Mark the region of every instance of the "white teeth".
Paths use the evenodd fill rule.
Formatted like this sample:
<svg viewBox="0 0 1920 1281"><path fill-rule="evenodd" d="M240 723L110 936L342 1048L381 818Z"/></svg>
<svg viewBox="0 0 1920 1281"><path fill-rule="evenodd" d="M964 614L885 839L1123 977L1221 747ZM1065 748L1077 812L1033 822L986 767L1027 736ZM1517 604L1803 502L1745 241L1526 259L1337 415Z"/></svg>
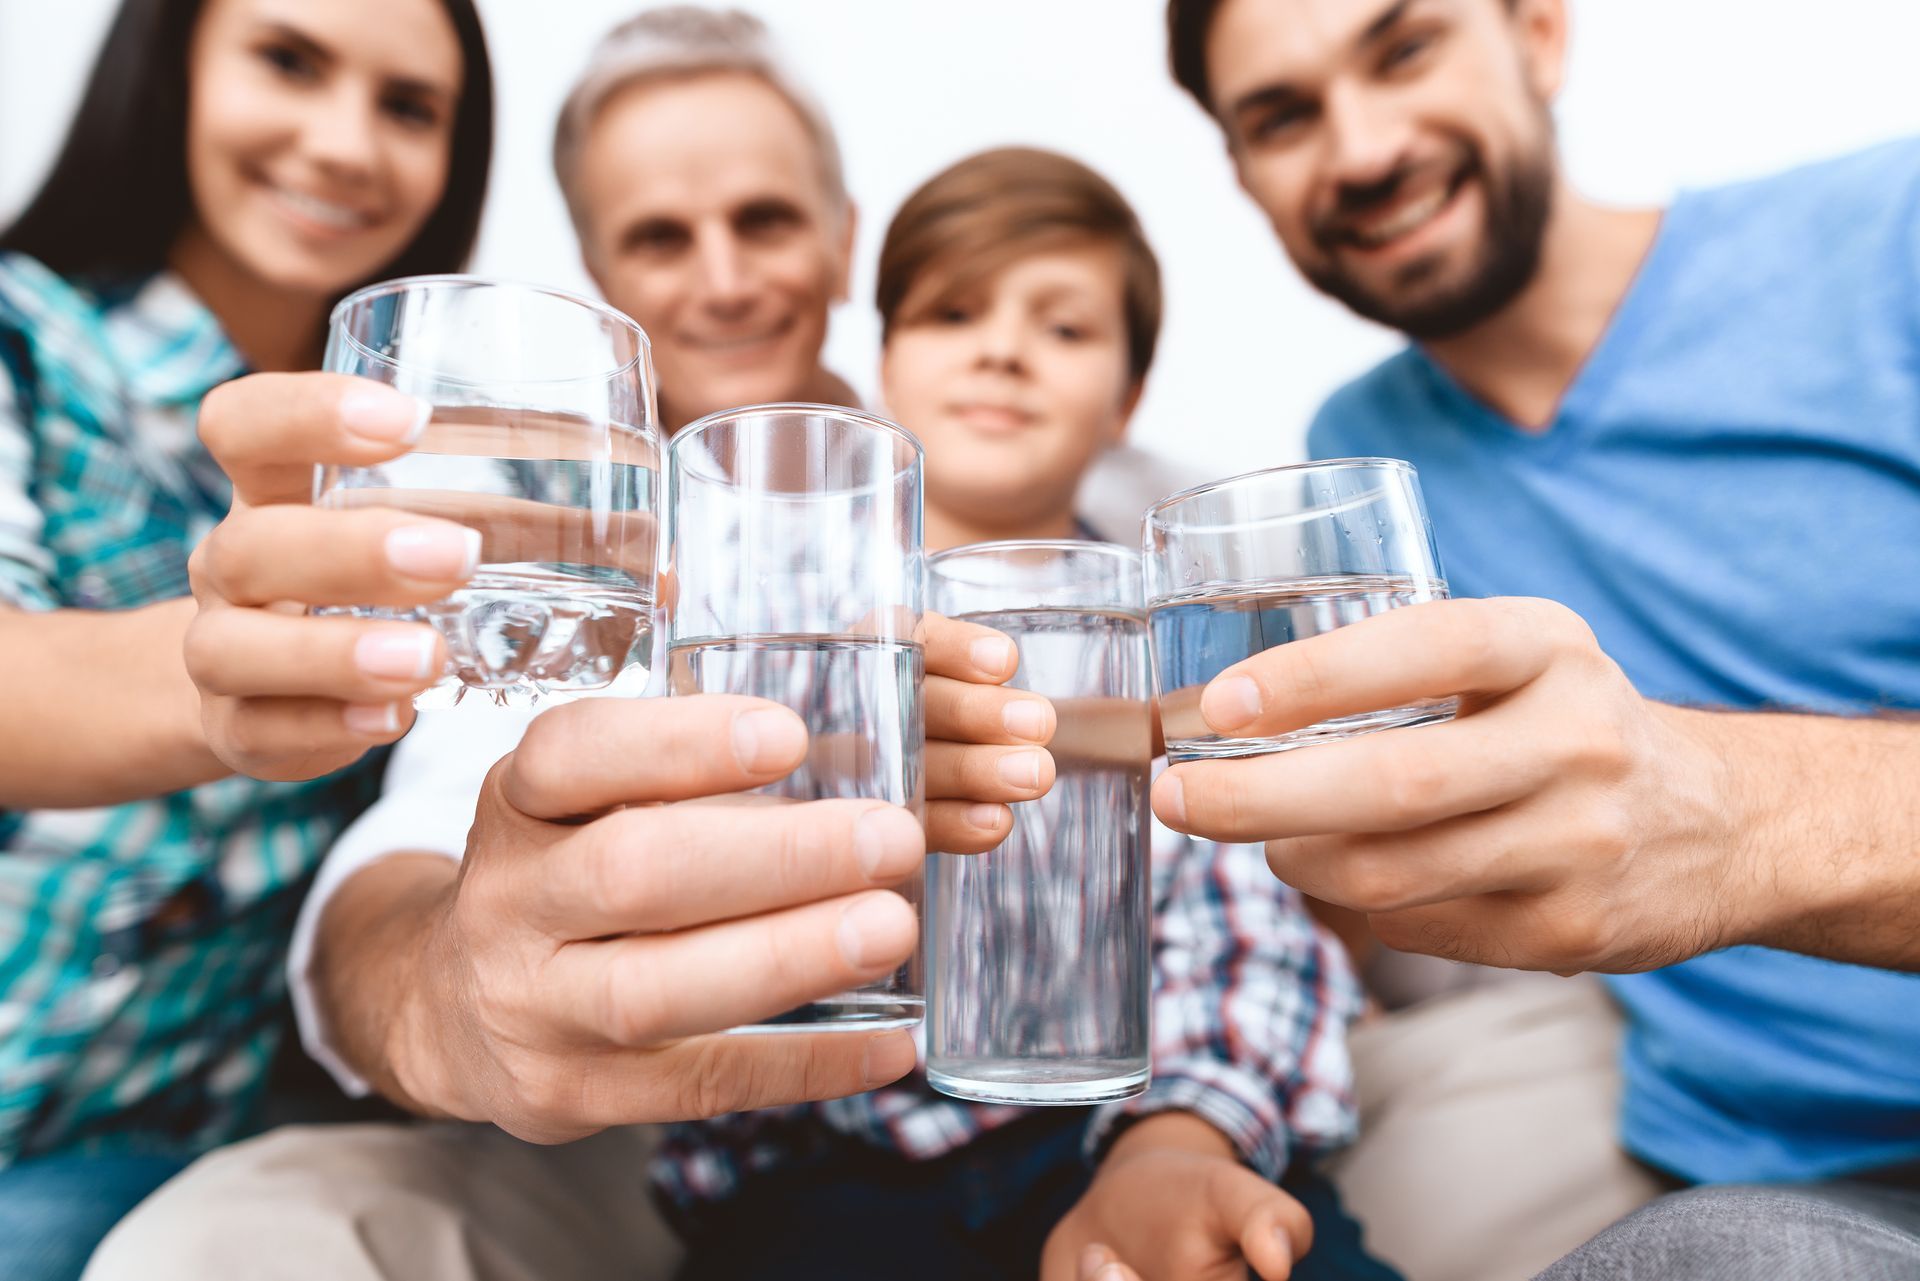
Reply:
<svg viewBox="0 0 1920 1281"><path fill-rule="evenodd" d="M321 224L343 230L354 230L364 227L370 221L358 211L281 187L274 187L274 192L281 200L303 216Z"/></svg>
<svg viewBox="0 0 1920 1281"><path fill-rule="evenodd" d="M1365 248L1376 248L1410 233L1439 213L1448 201L1451 191L1447 186L1436 189L1428 195L1406 206L1386 221L1352 231L1353 239Z"/></svg>

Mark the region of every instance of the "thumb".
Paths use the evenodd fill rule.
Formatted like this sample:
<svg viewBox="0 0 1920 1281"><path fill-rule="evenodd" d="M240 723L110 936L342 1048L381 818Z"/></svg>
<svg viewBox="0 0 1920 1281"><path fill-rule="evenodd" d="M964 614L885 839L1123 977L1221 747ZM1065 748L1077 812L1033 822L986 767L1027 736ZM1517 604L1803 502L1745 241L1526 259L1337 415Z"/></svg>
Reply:
<svg viewBox="0 0 1920 1281"><path fill-rule="evenodd" d="M1122 1262L1111 1248L1099 1243L1093 1243L1084 1248L1080 1256L1076 1281L1140 1281L1139 1275Z"/></svg>

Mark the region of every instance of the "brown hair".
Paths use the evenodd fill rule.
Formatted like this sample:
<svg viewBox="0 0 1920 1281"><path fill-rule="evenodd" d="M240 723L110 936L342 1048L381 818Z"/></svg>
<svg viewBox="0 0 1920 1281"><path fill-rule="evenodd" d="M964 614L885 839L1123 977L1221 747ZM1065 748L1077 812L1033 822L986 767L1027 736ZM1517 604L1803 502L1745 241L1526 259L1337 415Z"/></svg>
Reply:
<svg viewBox="0 0 1920 1281"><path fill-rule="evenodd" d="M882 321L883 342L890 334L908 295L931 272L943 273L939 296L928 304L937 308L1012 263L1040 249L1093 242L1110 243L1120 250L1124 266L1123 295L1131 379L1143 380L1152 362L1163 306L1159 266L1133 209L1111 184L1084 164L1058 153L1029 148L1001 148L971 156L934 175L909 196L890 223L880 255L875 301Z"/></svg>

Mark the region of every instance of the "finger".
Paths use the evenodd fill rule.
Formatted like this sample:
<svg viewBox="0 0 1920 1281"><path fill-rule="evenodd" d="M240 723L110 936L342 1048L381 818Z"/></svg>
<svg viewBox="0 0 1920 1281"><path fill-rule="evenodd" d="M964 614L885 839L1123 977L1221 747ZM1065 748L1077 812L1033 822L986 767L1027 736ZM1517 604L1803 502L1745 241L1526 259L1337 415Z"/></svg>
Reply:
<svg viewBox="0 0 1920 1281"><path fill-rule="evenodd" d="M411 726L415 715L410 703L343 704L335 700L295 698L222 699L208 733L224 763L238 772L265 781L289 781L318 777L350 764L373 747L399 739Z"/></svg>
<svg viewBox="0 0 1920 1281"><path fill-rule="evenodd" d="M919 823L906 810L869 801L829 800L782 806L745 806L719 811L705 806L649 806L606 815L516 866L507 891L526 905L532 923L560 939L588 939L617 933L674 931L899 884L922 867L926 842Z"/></svg>
<svg viewBox="0 0 1920 1281"><path fill-rule="evenodd" d="M480 533L453 523L384 508L338 511L283 505L234 511L205 541L196 560L200 588L239 606L291 601L317 606L340 605L411 606L442 599L468 580L480 563Z"/></svg>
<svg viewBox="0 0 1920 1281"><path fill-rule="evenodd" d="M1591 641L1591 634L1572 612L1550 602L1516 599L1437 601L1396 609L1299 641L1277 646L1228 668L1206 686L1199 709L1211 730L1240 737L1271 735L1302 728L1332 717L1358 714L1456 695L1505 693L1537 677L1561 651Z"/></svg>
<svg viewBox="0 0 1920 1281"><path fill-rule="evenodd" d="M1036 747L997 747L930 741L926 745L926 795L930 799L1007 803L1035 799L1047 793L1056 775L1052 758L1045 749Z"/></svg>
<svg viewBox="0 0 1920 1281"><path fill-rule="evenodd" d="M1289 751L1220 760L1186 762L1169 768L1155 792L1163 822L1219 840L1248 841L1327 833L1403 831L1509 804L1548 786L1561 771L1563 754L1556 745L1539 747L1520 719L1495 710L1443 724L1379 731Z"/></svg>
<svg viewBox="0 0 1920 1281"><path fill-rule="evenodd" d="M1277 878L1315 898L1365 913L1393 912L1493 893L1535 893L1559 882L1581 852L1582 840L1576 822L1554 822L1546 832L1506 808L1402 833L1297 837L1267 842L1267 862Z"/></svg>
<svg viewBox="0 0 1920 1281"><path fill-rule="evenodd" d="M445 649L437 633L427 625L365 621L351 618L316 618L251 609L214 609L199 613L185 636L184 657L192 680L204 692L222 696L308 696L354 703L402 702L433 683L445 671Z"/></svg>
<svg viewBox="0 0 1920 1281"><path fill-rule="evenodd" d="M199 416L199 436L234 484L236 498L249 505L310 502L316 464L370 466L403 454L425 429L432 408L425 402L373 381L338 373L258 373L223 384L204 397Z"/></svg>
<svg viewBox="0 0 1920 1281"><path fill-rule="evenodd" d="M1046 744L1056 731L1054 706L1040 694L931 676L924 683L927 738L981 744Z"/></svg>
<svg viewBox="0 0 1920 1281"><path fill-rule="evenodd" d="M1088 1246L1082 1253L1079 1261L1078 1276L1079 1281L1140 1281L1139 1275L1130 1267L1110 1248L1102 1244L1096 1243Z"/></svg>
<svg viewBox="0 0 1920 1281"><path fill-rule="evenodd" d="M929 613L924 615L921 633L925 652L925 669L928 677L939 676L974 684L999 685L1011 677L1018 667L1018 651L1013 641L998 631L976 624Z"/></svg>
<svg viewBox="0 0 1920 1281"><path fill-rule="evenodd" d="M748 790L787 776L807 755L807 731L797 714L765 700L732 695L696 695L661 699L593 699L553 708L534 719L499 779L507 802L535 818L558 819L599 812L618 805L679 800Z"/></svg>
<svg viewBox="0 0 1920 1281"><path fill-rule="evenodd" d="M871 892L671 934L635 936L570 944L558 950L548 969L551 1017L584 1043L639 1047L762 1021L807 1003L875 980L897 969L911 954L920 932L913 908L888 890Z"/></svg>
<svg viewBox="0 0 1920 1281"><path fill-rule="evenodd" d="M959 855L983 853L999 845L1012 832L1012 810L1003 804L954 800L934 800L926 804L926 829L928 850Z"/></svg>
<svg viewBox="0 0 1920 1281"><path fill-rule="evenodd" d="M1312 1220L1300 1202L1245 1167L1234 1167L1217 1173L1210 1201L1221 1238L1236 1240L1248 1264L1266 1281L1280 1281L1290 1275L1293 1263L1307 1252L1312 1242Z"/></svg>

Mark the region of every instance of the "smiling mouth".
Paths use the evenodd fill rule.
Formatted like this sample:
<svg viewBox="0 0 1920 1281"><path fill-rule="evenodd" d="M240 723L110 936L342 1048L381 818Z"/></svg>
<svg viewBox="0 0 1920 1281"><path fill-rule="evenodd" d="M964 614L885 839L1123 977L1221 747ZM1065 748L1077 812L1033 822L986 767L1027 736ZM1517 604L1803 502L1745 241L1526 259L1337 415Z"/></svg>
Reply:
<svg viewBox="0 0 1920 1281"><path fill-rule="evenodd" d="M1362 222L1349 219L1338 233L1338 239L1344 244L1366 251L1383 249L1415 233L1435 219L1451 205L1472 174L1469 166L1462 166L1449 180L1423 195L1401 203L1388 214L1373 217Z"/></svg>
<svg viewBox="0 0 1920 1281"><path fill-rule="evenodd" d="M301 221L331 232L350 233L367 230L379 221L376 216L362 209L289 188L261 175L254 176L275 201Z"/></svg>
<svg viewBox="0 0 1920 1281"><path fill-rule="evenodd" d="M747 334L714 336L681 335L683 345L706 354L725 355L752 351L784 338L792 329L794 320L790 317L773 326Z"/></svg>
<svg viewBox="0 0 1920 1281"><path fill-rule="evenodd" d="M1034 415L1024 410L1009 406L979 403L970 403L951 406L948 412L957 420L969 426L991 432L1012 432L1025 427L1033 421Z"/></svg>

